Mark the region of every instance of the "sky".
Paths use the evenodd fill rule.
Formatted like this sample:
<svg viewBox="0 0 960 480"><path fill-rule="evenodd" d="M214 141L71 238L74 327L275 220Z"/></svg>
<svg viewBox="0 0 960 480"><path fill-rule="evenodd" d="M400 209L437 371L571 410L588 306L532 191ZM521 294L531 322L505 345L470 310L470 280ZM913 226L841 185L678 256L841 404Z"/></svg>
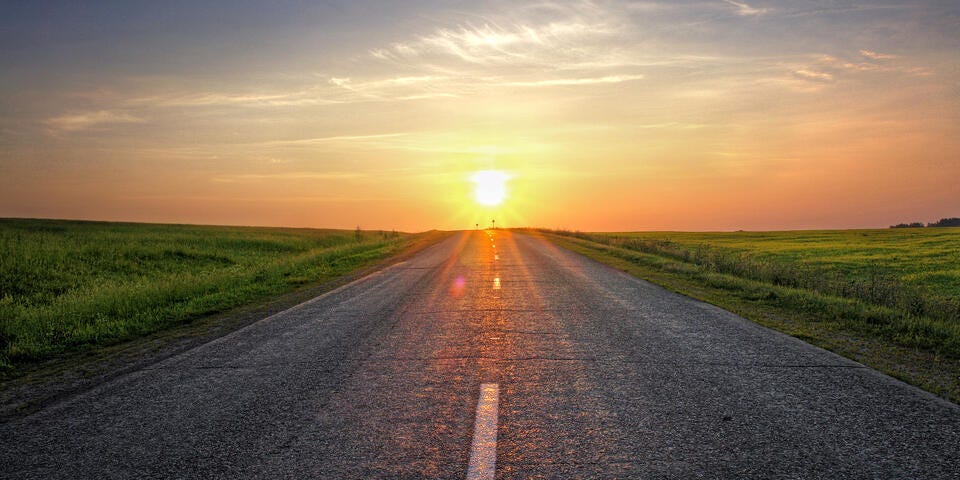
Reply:
<svg viewBox="0 0 960 480"><path fill-rule="evenodd" d="M960 215L960 3L954 1L492 1L187 1L51 2L3 2L0 15L0 217L63 218L178 223L421 230L470 228L476 225L533 226L591 231L867 228ZM477 174L502 179L502 203L493 206L477 200Z"/></svg>

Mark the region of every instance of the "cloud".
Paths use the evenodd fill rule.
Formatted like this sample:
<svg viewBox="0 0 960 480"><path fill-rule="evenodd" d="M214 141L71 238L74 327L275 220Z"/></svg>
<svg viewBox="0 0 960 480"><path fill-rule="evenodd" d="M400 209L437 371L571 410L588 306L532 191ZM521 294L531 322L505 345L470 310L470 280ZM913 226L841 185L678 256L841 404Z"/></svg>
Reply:
<svg viewBox="0 0 960 480"><path fill-rule="evenodd" d="M286 140L277 140L253 143L245 145L260 147L307 146L330 143L346 142L361 143L408 136L412 134L404 132L396 133L373 134L367 135L348 135L320 137Z"/></svg>
<svg viewBox="0 0 960 480"><path fill-rule="evenodd" d="M841 59L830 55L822 55L819 60L823 64L837 70L844 70L850 72L876 72L897 73L918 76L929 76L933 75L933 71L926 67L911 65L905 65L899 56L879 53L867 50L859 50L861 56L866 58L865 62L857 60L863 60L862 58L850 61ZM895 62L889 62L885 60L899 60Z"/></svg>
<svg viewBox="0 0 960 480"><path fill-rule="evenodd" d="M556 22L545 25L536 26L521 24L504 27L493 24L485 24L478 26L468 25L450 29L442 28L429 35L420 37L418 41L412 44L393 44L393 51L400 56L437 54L451 56L472 64L496 64L525 62L536 62L538 54L549 53L556 53L559 46L568 42L577 42L605 31L605 27L601 25L590 25L573 20L565 22Z"/></svg>
<svg viewBox="0 0 960 480"><path fill-rule="evenodd" d="M603 41L620 30L621 20L609 9L590 2L561 5L550 3L517 7L507 14L489 14L470 22L441 26L408 40L395 42L385 47L374 49L369 52L374 58L405 64L420 62L433 62L449 67L451 61L459 62L461 66L544 65L555 65L604 57L604 52L610 52L609 44Z"/></svg>
<svg viewBox="0 0 960 480"><path fill-rule="evenodd" d="M221 106L256 107L301 106L342 104L349 101L327 94L316 86L309 86L304 88L267 93L204 92L194 93L181 93L134 98L127 101L127 106L138 107L210 107ZM350 79L331 78L328 83L339 86L339 82L349 83Z"/></svg>
<svg viewBox="0 0 960 480"><path fill-rule="evenodd" d="M254 182L268 180L331 180L338 181L361 178L366 175L355 172L314 172L305 171L301 172L259 173L237 174L231 174L216 176L210 180L221 183Z"/></svg>
<svg viewBox="0 0 960 480"><path fill-rule="evenodd" d="M772 9L766 8L759 8L753 7L745 3L735 1L731 0L723 0L728 4L737 7L737 14L741 16L759 16L767 13Z"/></svg>
<svg viewBox="0 0 960 480"><path fill-rule="evenodd" d="M386 100L406 100L462 98L486 94L497 88L523 87L528 88L613 84L644 78L638 68L678 63L677 55L638 56L630 39L636 30L627 27L629 20L623 8L591 1L561 3L550 1L516 6L507 12L495 12L474 16L467 22L442 23L409 37L368 51L368 55L383 67L404 73L393 78L360 80L344 84L340 88L362 96Z"/></svg>
<svg viewBox="0 0 960 480"><path fill-rule="evenodd" d="M793 72L796 74L796 75L804 79L818 81L826 82L830 82L834 80L834 76L829 73L806 69L800 69Z"/></svg>
<svg viewBox="0 0 960 480"><path fill-rule="evenodd" d="M499 88L510 87L540 88L564 86L583 86L620 83L643 79L645 75L637 74L619 74L598 76L537 78L506 70L503 75L477 76L464 74L459 76L413 76L397 77L361 82L341 82L336 85L362 98L386 101L394 101L466 97L481 91Z"/></svg>
<svg viewBox="0 0 960 480"><path fill-rule="evenodd" d="M632 124L628 127L644 130L657 129L679 129L688 130L701 129L709 126L705 124L674 122L663 122L665 123L643 124Z"/></svg>
<svg viewBox="0 0 960 480"><path fill-rule="evenodd" d="M894 59L898 57L895 55L878 53L874 51L866 50L859 50L860 54L868 58L875 60L883 60Z"/></svg>
<svg viewBox="0 0 960 480"><path fill-rule="evenodd" d="M103 125L114 124L142 123L146 120L126 113L107 110L100 110L87 112L68 114L63 115L49 119L44 122L48 127L60 132L74 132L88 129Z"/></svg>
<svg viewBox="0 0 960 480"><path fill-rule="evenodd" d="M644 75L615 75L606 77L584 78L547 79L536 81L526 81L506 82L499 85L507 86L534 87L567 86L620 83L628 81L643 79Z"/></svg>

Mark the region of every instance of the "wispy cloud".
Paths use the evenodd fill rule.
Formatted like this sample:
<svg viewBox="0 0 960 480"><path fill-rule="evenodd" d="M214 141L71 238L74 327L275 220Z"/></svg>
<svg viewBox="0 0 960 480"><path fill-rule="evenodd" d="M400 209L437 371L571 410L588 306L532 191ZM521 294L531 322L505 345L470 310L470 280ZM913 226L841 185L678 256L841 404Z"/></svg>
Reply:
<svg viewBox="0 0 960 480"><path fill-rule="evenodd" d="M838 70L853 72L877 72L898 73L916 76L929 76L934 73L927 67L911 65L900 57L895 55L883 54L867 50L859 50L861 58L847 60L830 55L821 55L819 60L822 64Z"/></svg>
<svg viewBox="0 0 960 480"><path fill-rule="evenodd" d="M402 132L396 133L373 134L367 135L353 135L331 136L307 138L284 140L276 140L244 144L248 146L265 147L304 146L311 146L315 145L341 142L354 143L373 141L379 141L387 139L403 137L411 135L410 133Z"/></svg>
<svg viewBox="0 0 960 480"><path fill-rule="evenodd" d="M895 55L878 53L878 52L867 50L860 50L860 54L868 58L875 60L885 60L894 59L898 57Z"/></svg>
<svg viewBox="0 0 960 480"><path fill-rule="evenodd" d="M44 123L50 128L59 132L74 132L93 128L99 126L113 124L120 124L139 123L144 122L144 119L126 113L107 110L99 110L86 112L65 114L60 116L48 119Z"/></svg>
<svg viewBox="0 0 960 480"><path fill-rule="evenodd" d="M237 107L255 106L269 107L321 105L348 103L347 99L337 98L329 92L325 92L314 85L284 91L249 93L225 92L191 92L149 96L129 99L126 103L131 106L176 107L238 106Z"/></svg>
<svg viewBox="0 0 960 480"><path fill-rule="evenodd" d="M809 69L800 69L793 71L796 75L804 79L818 81L826 82L830 82L834 80L834 76L832 74Z"/></svg>
<svg viewBox="0 0 960 480"><path fill-rule="evenodd" d="M509 12L490 12L482 16L475 16L469 21L437 26L432 30L369 52L373 57L406 65L413 63L432 63L450 68L457 61L460 67L486 67L532 65L560 67L573 63L592 61L608 63L605 58L618 52L606 41L622 31L624 25L616 7L585 1L565 3L548 2L511 8Z"/></svg>
<svg viewBox="0 0 960 480"><path fill-rule="evenodd" d="M733 6L737 8L736 13L742 16L759 16L768 13L772 9L766 8L759 8L751 6L749 4L732 0L723 0L728 4Z"/></svg>
<svg viewBox="0 0 960 480"><path fill-rule="evenodd" d="M621 83L644 78L642 68L678 63L678 56L641 57L634 52L624 9L611 4L583 1L566 3L548 2L515 7L508 11L475 16L468 22L452 22L369 51L372 58L389 68L409 73L395 78L363 81L338 78L337 86L359 95L396 100L468 97L494 92L499 88L517 88L584 87Z"/></svg>
<svg viewBox="0 0 960 480"><path fill-rule="evenodd" d="M215 182L222 183L250 182L276 180L332 180L339 181L360 178L366 176L356 172L320 172L303 171L299 172L258 173L228 174L214 176L211 180Z"/></svg>
<svg viewBox="0 0 960 480"><path fill-rule="evenodd" d="M603 25L591 25L576 21L567 21L538 26L523 24L504 27L487 24L478 27L465 26L455 29L440 29L431 35L422 37L417 47L409 46L411 50L423 49L439 51L471 63L512 62L519 60L530 60L533 52L549 49L566 42L575 41L607 32L607 27Z"/></svg>
<svg viewBox="0 0 960 480"><path fill-rule="evenodd" d="M533 81L524 81L506 82L499 84L506 86L535 87L566 86L621 83L628 81L644 79L644 75L615 75L611 76L588 78L575 78L553 79L548 79Z"/></svg>
<svg viewBox="0 0 960 480"><path fill-rule="evenodd" d="M400 76L358 81L345 77L331 77L328 82L339 90L342 100L347 101L398 100L411 100L435 98L453 98L460 96L451 87L461 82L456 77L435 75L416 75L412 76ZM349 93L349 96L343 97L343 93Z"/></svg>
<svg viewBox="0 0 960 480"><path fill-rule="evenodd" d="M699 129L709 127L705 124L674 122L663 122L665 123L645 124L635 124L627 125L632 128L647 130L656 129L679 129L688 130Z"/></svg>
<svg viewBox="0 0 960 480"><path fill-rule="evenodd" d="M610 32L610 27L604 24L590 24L574 19L552 22L544 25L518 24L501 25L496 23L485 23L478 25L463 25L451 28L440 28L431 33L408 42L397 42L385 48L374 49L370 52L374 57L385 60L409 60L415 58L445 57L476 65L488 65L526 63L538 63L549 58L568 55L573 52L563 46L584 45L588 40Z"/></svg>

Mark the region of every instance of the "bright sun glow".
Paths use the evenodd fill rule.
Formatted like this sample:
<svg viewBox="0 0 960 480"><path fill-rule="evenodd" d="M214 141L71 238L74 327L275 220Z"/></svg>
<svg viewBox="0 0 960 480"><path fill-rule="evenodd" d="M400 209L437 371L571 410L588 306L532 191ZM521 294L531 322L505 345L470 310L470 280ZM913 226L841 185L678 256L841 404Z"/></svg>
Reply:
<svg viewBox="0 0 960 480"><path fill-rule="evenodd" d="M477 171L471 178L475 186L475 198L478 203L487 206L495 206L501 204L506 197L506 181L510 178L505 172L494 170Z"/></svg>

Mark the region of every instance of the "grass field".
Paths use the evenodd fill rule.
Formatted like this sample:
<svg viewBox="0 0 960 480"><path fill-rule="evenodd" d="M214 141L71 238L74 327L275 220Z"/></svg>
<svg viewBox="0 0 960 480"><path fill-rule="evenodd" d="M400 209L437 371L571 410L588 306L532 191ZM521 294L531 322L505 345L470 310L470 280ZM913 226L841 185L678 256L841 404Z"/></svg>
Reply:
<svg viewBox="0 0 960 480"><path fill-rule="evenodd" d="M596 233L545 231L546 236L557 243L687 295L719 305L761 323L823 346L950 398L960 401L960 228L915 228L874 230L705 233L656 232Z"/></svg>
<svg viewBox="0 0 960 480"><path fill-rule="evenodd" d="M308 285L331 280L401 251L415 236L393 232L136 224L0 218L0 374L11 374L19 364L47 359L56 355L121 342Z"/></svg>

